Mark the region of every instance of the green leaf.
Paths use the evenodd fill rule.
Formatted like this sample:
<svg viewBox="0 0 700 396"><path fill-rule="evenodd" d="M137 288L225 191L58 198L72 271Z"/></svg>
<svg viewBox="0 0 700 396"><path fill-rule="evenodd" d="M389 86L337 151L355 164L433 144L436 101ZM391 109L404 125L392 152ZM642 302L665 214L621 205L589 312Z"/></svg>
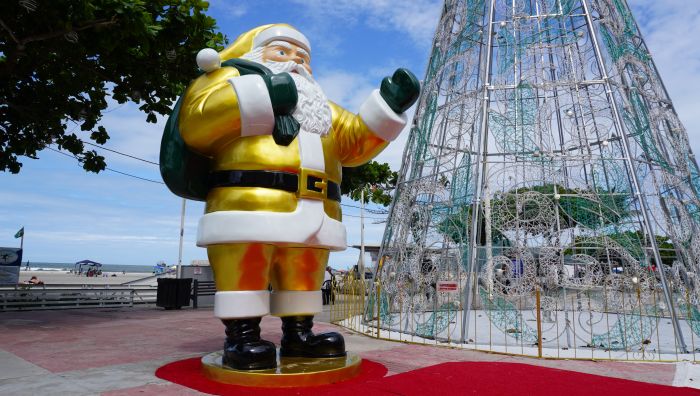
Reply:
<svg viewBox="0 0 700 396"><path fill-rule="evenodd" d="M381 164L375 161L371 161L358 167L350 168L343 168L343 178L341 186L341 193L356 201L360 201L362 193L364 190L365 203L371 202L385 206L388 206L391 202L392 197L389 193L395 188L398 178L398 174L390 169L390 167L387 163Z"/></svg>
<svg viewBox="0 0 700 396"><path fill-rule="evenodd" d="M183 91L187 83L199 74L194 59L198 51L206 47L223 49L224 37L217 29L215 20L206 15L207 2L191 0L111 0L107 1L73 0L69 1L43 2L34 12L28 12L16 1L0 1L0 14L5 25L20 40L28 40L21 52L13 40L0 39L0 121L0 171L20 172L24 157L33 156L48 145L55 144L77 156L86 170L96 172L106 168L104 158L86 150L79 138L66 132L77 124L84 131L90 131L90 139L102 145L111 137L101 123L109 95L119 104L136 99L131 93L139 91L145 122L156 122L158 114L169 114L170 106ZM78 42L69 42L64 36L68 28L78 33ZM163 55L175 49L175 57Z"/></svg>
<svg viewBox="0 0 700 396"><path fill-rule="evenodd" d="M106 142L109 138L109 136L106 130L103 126L99 126L97 131L92 132L90 138L95 141L99 144L105 144Z"/></svg>

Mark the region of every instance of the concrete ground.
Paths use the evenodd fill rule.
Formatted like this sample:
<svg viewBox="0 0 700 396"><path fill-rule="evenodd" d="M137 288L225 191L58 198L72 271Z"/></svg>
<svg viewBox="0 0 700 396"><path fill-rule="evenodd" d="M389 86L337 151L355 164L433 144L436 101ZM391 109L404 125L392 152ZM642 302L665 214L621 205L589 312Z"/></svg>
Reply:
<svg viewBox="0 0 700 396"><path fill-rule="evenodd" d="M222 347L224 334L222 323L213 317L212 309L168 311L153 307L117 309L86 309L0 313L0 395L97 395L193 395L202 393L154 377L155 370L165 364L190 357L200 356ZM695 377L695 367L686 363L643 363L542 360L377 340L353 333L321 321L328 320L328 312L318 315L315 330L336 330L344 333L348 350L355 351L363 357L385 365L391 375L450 361L493 361L523 363L659 384L688 386ZM280 322L278 318L267 317L262 321L263 337L278 344L281 337Z"/></svg>

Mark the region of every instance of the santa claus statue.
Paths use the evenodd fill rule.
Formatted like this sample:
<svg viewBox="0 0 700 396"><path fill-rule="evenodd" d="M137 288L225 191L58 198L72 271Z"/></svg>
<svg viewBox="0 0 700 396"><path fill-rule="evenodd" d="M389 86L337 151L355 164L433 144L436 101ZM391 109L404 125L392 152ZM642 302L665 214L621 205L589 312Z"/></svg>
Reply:
<svg viewBox="0 0 700 396"><path fill-rule="evenodd" d="M223 363L231 368L245 370L274 368L276 364L276 345L260 338L261 317L269 314L280 317L282 322L281 356L327 358L345 356L344 338L338 333L313 334L313 315L322 311L321 286L330 252L346 249L346 230L341 222L340 189L342 167L360 166L380 153L403 129L407 120L404 112L418 99L419 85L415 76L405 69L399 69L365 100L357 115L328 100L312 75L312 48L307 37L286 23L258 27L238 37L234 43L220 53L210 49L201 51L197 58L198 65L205 73L191 83L176 110L177 127L187 149L209 159L205 213L199 222L197 244L206 248L216 283L215 314L227 326Z"/></svg>

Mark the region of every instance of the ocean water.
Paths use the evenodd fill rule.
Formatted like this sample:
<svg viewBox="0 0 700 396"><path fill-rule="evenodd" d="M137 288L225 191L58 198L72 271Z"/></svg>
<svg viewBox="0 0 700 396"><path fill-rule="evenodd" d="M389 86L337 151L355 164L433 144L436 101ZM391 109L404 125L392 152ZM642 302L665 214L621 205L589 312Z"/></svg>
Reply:
<svg viewBox="0 0 700 396"><path fill-rule="evenodd" d="M101 268L103 272L129 272L152 273L154 266L142 265L107 264L103 264ZM29 269L35 271L69 271L73 269L75 265L74 263L59 263L35 262L29 261ZM24 271L27 267L27 262L23 260L21 270ZM89 267L83 266L83 272Z"/></svg>

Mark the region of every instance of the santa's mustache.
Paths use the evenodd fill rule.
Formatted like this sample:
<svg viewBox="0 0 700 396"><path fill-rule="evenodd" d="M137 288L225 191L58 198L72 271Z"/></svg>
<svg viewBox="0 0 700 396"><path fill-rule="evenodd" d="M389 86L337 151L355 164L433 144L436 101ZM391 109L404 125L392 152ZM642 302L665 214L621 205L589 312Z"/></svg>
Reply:
<svg viewBox="0 0 700 396"><path fill-rule="evenodd" d="M313 77L304 66L293 61L282 62L270 61L265 61L263 64L276 74L279 73L285 72L298 74L310 81L314 81Z"/></svg>
<svg viewBox="0 0 700 396"><path fill-rule="evenodd" d="M310 72L303 65L293 61L281 62L267 60L263 60L264 47L260 47L254 49L248 53L244 54L241 58L262 64L270 69L275 74L285 72L292 73L292 72L304 77L306 80L316 83Z"/></svg>

